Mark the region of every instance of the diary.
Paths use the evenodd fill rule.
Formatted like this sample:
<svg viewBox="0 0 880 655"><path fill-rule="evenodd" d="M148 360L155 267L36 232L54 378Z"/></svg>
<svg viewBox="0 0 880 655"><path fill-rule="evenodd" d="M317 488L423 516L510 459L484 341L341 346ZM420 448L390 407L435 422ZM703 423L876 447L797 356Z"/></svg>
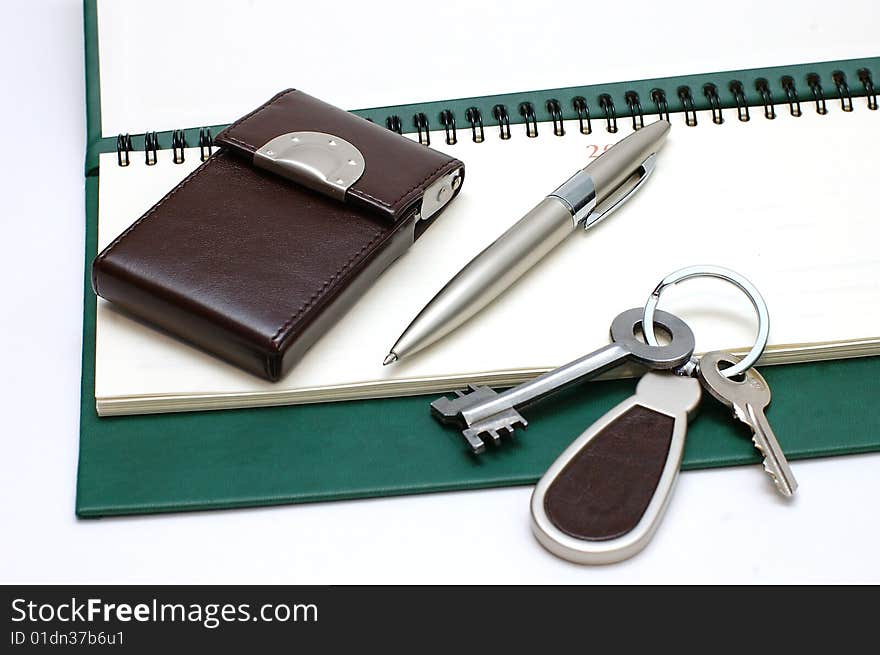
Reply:
<svg viewBox="0 0 880 655"><path fill-rule="evenodd" d="M381 362L392 342L424 304L464 265L560 182L644 122L657 119L648 109L607 120L594 92L580 115L565 95L556 93L557 119L527 124L498 124L484 108L474 130L458 111L454 127L410 135L410 145L466 162L468 182L441 218L354 303L352 309L326 330L294 368L276 382L268 382L119 313L102 301L98 306L95 404L102 415L243 407L444 392L472 383L513 384L569 361L607 342L609 321L621 311L644 303L657 281L682 266L708 263L730 267L749 278L764 295L771 312L770 344L761 365L880 354L880 262L874 245L880 240L880 228L874 218L870 143L880 139L880 113L869 108L874 96L841 99L828 93L820 107L800 88L797 103L788 104L780 82L771 89L779 104L734 107L668 113L673 126L653 175L636 198L588 234L576 234L478 316L422 353L386 368ZM661 307L684 317L697 334L697 350L748 350L757 330L752 309L737 291L715 281L696 280L665 294ZM168 190L168 175L185 176L186 167L165 159L150 168L137 160L120 168L108 152L102 175L99 233L102 246ZM724 72L704 78L718 90L750 77ZM661 82L668 110L675 83ZM376 124L394 123L394 115L375 117ZM535 115L548 101L529 102ZM199 159L194 148L186 159Z"/></svg>
<svg viewBox="0 0 880 655"><path fill-rule="evenodd" d="M515 368L508 382L592 349L606 338L607 322L625 306L642 304L659 277L688 262L725 263L751 277L769 298L773 333L802 335L815 357L825 337L854 341L833 356L868 353L878 326L867 324L874 260L849 230L870 230L851 216L877 206L870 161L877 120L875 85L880 66L869 9L825 12L818 26L790 20L790 7L763 3L728 13L719 29L697 29L690 6L638 2L622 15L619 5L583 5L550 12L532 3L422 5L391 0L380 7L343 1L331 11L317 3L85 0L88 148L86 154L86 263L214 152L219 131L281 89L294 85L376 124L466 163L468 179L452 205L366 293L376 295L394 274L405 272L399 293L369 317L389 333L370 344L365 336L320 358L334 378L362 360L377 368L396 333L450 272L573 171L637 125L668 113L674 127L655 174L638 198L584 241L574 238L498 303L500 314L485 316L474 336L480 352L442 343L446 355L468 352L486 372L498 365L496 339L508 350L501 365ZM384 398L289 405L290 398L271 399L269 407L131 414L212 406L239 382L225 373L234 370L261 388L243 395L260 397L307 370L308 353L279 383L265 382L129 317L98 307L88 272L84 281L83 371L76 511L82 517L252 506L531 484L584 427L632 392L632 380L598 381L542 404L529 417L531 427L512 444L474 459L464 451L458 434L437 424L427 410L433 394L390 398L395 383L372 388ZM853 358L763 367L775 398L767 413L790 459L870 451L880 447L876 402L880 357ZM723 296L724 287L689 285L664 296L661 308L678 312L694 326L701 350L714 338L731 346L752 335L751 309ZM706 403L690 427L683 468L700 468L756 462L753 444L719 404ZM151 390L170 388L164 370L183 353L203 360L180 376L201 394L154 397ZM842 291L837 276L803 285L805 270L834 259L851 285ZM768 237L786 237L780 281L770 283ZM724 334L700 328L705 298L724 314ZM338 341L331 335L368 302L358 302L309 352ZM439 379L436 358L430 388L456 386L461 379ZM675 15L676 32L657 31L670 11ZM785 324L792 303L801 314L799 325ZM333 398L319 382L311 399ZM132 387L132 367L149 386ZM563 288L576 303L556 302ZM365 15L382 15L362 30ZM765 225L754 216L783 217ZM671 238L666 251L651 242ZM539 356L520 360L518 348Z"/></svg>

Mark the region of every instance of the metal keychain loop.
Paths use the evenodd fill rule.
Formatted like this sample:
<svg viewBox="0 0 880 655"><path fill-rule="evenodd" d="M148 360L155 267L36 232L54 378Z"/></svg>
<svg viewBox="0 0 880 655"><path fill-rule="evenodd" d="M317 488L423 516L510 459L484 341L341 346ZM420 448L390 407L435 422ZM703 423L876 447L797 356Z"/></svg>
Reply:
<svg viewBox="0 0 880 655"><path fill-rule="evenodd" d="M644 336L649 345L658 346L654 328L654 315L662 292L668 287L688 279L700 277L708 277L720 279L729 282L744 292L752 304L758 316L758 329L755 343L747 355L735 365L720 371L727 379L741 374L753 366L761 356L767 344L769 335L769 313L765 301L755 286L748 280L734 271L723 267L707 265L696 265L683 268L665 277L652 292L645 305L642 323Z"/></svg>

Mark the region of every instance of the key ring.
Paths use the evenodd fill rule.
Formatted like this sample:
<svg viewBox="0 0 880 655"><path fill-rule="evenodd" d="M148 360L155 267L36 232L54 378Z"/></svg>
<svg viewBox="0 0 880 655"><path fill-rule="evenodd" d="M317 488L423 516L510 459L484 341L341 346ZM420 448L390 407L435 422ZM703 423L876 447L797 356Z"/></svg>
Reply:
<svg viewBox="0 0 880 655"><path fill-rule="evenodd" d="M665 277L652 292L645 305L642 323L644 336L649 345L658 346L654 328L654 314L663 290L684 280L699 277L709 277L728 281L744 292L751 302L758 316L758 330L755 343L747 355L735 365L720 371L725 377L730 378L743 373L755 364L766 347L769 335L769 313L765 301L755 286L744 277L732 270L718 266L704 265L697 265L683 268Z"/></svg>

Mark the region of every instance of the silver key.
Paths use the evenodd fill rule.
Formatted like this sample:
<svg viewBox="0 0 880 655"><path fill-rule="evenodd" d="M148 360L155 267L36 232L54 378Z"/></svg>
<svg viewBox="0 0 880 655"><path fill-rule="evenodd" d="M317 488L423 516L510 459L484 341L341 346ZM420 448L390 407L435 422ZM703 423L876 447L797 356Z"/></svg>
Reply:
<svg viewBox="0 0 880 655"><path fill-rule="evenodd" d="M699 378L704 387L709 393L723 404L731 408L735 417L750 427L753 432L753 441L756 447L763 455L763 467L773 480L779 492L786 497L792 496L798 485L784 454L764 413L764 409L769 405L771 398L770 388L762 376L752 367L744 373L745 379L741 381L725 377L720 373L719 366L722 362L732 364L740 359L726 352L711 352L702 356L699 363Z"/></svg>
<svg viewBox="0 0 880 655"><path fill-rule="evenodd" d="M651 369L662 370L674 369L685 364L692 355L695 343L692 331L682 320L669 313L657 311L656 322L671 335L671 343L661 346L650 346L636 338L635 331L642 324L643 308L634 308L621 313L611 325L612 344L504 392L499 393L487 386L470 387L469 392L457 392L458 398L441 397L431 404L432 414L441 422L455 424L462 428L462 433L474 454L484 452L486 440L500 446L502 435L511 435L517 427L527 427L527 422L519 412L525 407L575 383L593 378L626 362L634 362Z"/></svg>

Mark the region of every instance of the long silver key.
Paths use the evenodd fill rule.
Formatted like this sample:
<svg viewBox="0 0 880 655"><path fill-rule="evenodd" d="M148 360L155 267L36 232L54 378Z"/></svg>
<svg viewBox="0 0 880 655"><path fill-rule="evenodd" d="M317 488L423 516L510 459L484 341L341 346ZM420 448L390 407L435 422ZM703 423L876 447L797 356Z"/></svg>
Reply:
<svg viewBox="0 0 880 655"><path fill-rule="evenodd" d="M488 386L470 387L470 392L458 392L458 397L451 399L444 396L434 401L431 405L433 415L442 422L455 424L462 428L462 434L474 453L483 453L487 441L500 446L502 435L511 435L517 427L526 428L527 422L519 412L525 407L553 393L580 381L585 381L626 362L634 362L651 369L670 370L685 364L692 355L695 343L693 334L687 324L672 314L660 311L656 313L655 320L672 338L667 345L651 346L639 340L635 334L642 322L643 308L634 308L621 313L612 323L610 332L613 343L500 394Z"/></svg>
<svg viewBox="0 0 880 655"><path fill-rule="evenodd" d="M750 427L753 433L753 442L763 456L763 467L773 480L779 492L786 497L792 496L798 485L785 456L763 411L770 404L771 394L769 386L761 375L752 367L744 373L744 379L740 381L723 376L718 366L723 363L734 364L740 359L728 353L718 351L704 354L699 361L699 378L704 387L709 393L723 404L731 408L735 417Z"/></svg>

